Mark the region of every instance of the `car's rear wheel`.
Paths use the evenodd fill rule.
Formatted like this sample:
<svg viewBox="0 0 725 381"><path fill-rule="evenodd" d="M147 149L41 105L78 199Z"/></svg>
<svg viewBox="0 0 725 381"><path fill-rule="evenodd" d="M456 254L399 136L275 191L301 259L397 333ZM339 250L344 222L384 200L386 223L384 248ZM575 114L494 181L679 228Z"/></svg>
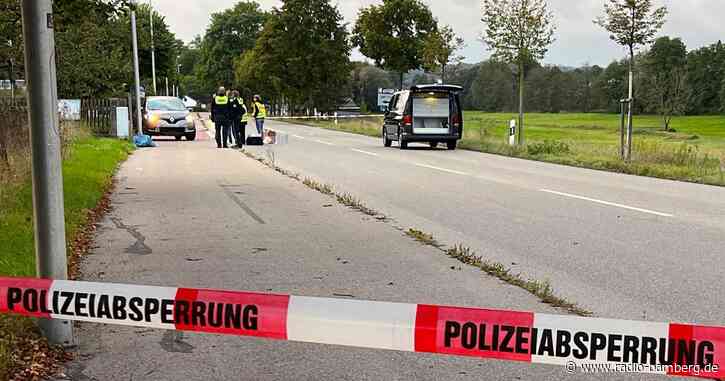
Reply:
<svg viewBox="0 0 725 381"><path fill-rule="evenodd" d="M174 136L174 137L176 141L180 141L182 140L182 136L178 135L176 136Z"/></svg>
<svg viewBox="0 0 725 381"><path fill-rule="evenodd" d="M191 134L186 134L186 140L189 141L194 141L196 137L196 134L194 133L189 133Z"/></svg>
<svg viewBox="0 0 725 381"><path fill-rule="evenodd" d="M457 147L457 141L454 140L452 141L447 142L447 146L448 150L455 150Z"/></svg>
<svg viewBox="0 0 725 381"><path fill-rule="evenodd" d="M391 147L392 143L392 142L387 135L387 133L385 129L383 127L383 133L382 131L384 147Z"/></svg>
<svg viewBox="0 0 725 381"><path fill-rule="evenodd" d="M431 148L437 148L439 144L439 142L430 142L429 144Z"/></svg>

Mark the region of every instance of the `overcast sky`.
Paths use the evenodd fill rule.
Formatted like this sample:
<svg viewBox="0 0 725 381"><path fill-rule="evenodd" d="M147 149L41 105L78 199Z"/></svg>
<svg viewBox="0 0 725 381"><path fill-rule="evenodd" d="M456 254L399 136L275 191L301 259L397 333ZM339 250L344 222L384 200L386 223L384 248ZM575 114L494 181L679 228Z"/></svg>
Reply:
<svg viewBox="0 0 725 381"><path fill-rule="evenodd" d="M608 39L608 35L591 21L602 13L604 0L548 0L555 14L558 29L556 39L544 61L545 63L572 66L579 66L585 63L604 65L625 55L624 51ZM671 12L661 34L682 37L689 49L711 44L720 39L725 40L725 24L721 21L725 12L725 0L654 0L658 5L666 4ZM443 24L451 24L458 34L465 38L467 46L463 54L467 57L466 62L478 62L489 56L485 46L478 40L483 28L480 19L480 0L422 0L430 6L435 17ZM154 7L167 18L173 32L184 41L190 41L195 36L204 33L211 14L233 6L238 0L184 0L152 0ZM378 0L333 0L339 7L347 22L353 25L359 8L382 1ZM257 0L267 10L281 4L278 0ZM362 60L363 56L356 52L352 59Z"/></svg>

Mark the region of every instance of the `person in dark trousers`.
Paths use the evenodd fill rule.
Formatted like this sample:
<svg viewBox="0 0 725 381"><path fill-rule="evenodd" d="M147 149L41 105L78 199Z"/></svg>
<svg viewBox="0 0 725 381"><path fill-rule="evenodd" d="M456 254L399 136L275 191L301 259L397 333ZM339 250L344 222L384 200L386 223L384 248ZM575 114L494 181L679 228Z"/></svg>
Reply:
<svg viewBox="0 0 725 381"><path fill-rule="evenodd" d="M215 126L217 148L228 148L227 142L229 138L230 130L230 120L229 113L230 115L229 99L226 94L226 91L224 87L220 87L218 90L216 95L213 100L211 110L211 119Z"/></svg>
<svg viewBox="0 0 725 381"><path fill-rule="evenodd" d="M246 134L245 128L246 124L242 120L246 113L246 108L243 99L239 97L239 93L237 90L233 90L229 102L229 116L231 120L232 132L237 148L242 148L244 145L244 141Z"/></svg>

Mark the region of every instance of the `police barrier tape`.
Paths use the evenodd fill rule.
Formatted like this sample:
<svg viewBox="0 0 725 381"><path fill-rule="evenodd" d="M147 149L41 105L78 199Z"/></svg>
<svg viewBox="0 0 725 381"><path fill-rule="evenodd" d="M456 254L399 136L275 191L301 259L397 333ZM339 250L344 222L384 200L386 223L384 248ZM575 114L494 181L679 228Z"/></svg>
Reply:
<svg viewBox="0 0 725 381"><path fill-rule="evenodd" d="M19 278L0 278L0 312L35 317L208 333L258 337L262 338L391 350L422 352L566 366L576 364L584 370L596 365L624 365L623 369L672 375L722 379L725 373L720 366L725 358L725 327L717 327L591 318L498 310L321 298L229 291Z"/></svg>
<svg viewBox="0 0 725 381"><path fill-rule="evenodd" d="M323 115L315 116L268 116L265 120L297 120L301 119L312 120L319 120L323 121L327 120L344 119L356 119L377 118L381 118L385 116L382 114L365 114L363 115L329 115L321 116Z"/></svg>

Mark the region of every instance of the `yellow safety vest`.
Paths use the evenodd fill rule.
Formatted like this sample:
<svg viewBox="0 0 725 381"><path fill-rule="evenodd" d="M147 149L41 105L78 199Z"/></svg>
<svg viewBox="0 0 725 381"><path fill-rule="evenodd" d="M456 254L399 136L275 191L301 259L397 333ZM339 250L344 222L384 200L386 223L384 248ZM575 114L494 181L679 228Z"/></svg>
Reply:
<svg viewBox="0 0 725 381"><path fill-rule="evenodd" d="M215 99L215 103L218 105L224 105L228 104L229 98L226 96L216 96Z"/></svg>
<svg viewBox="0 0 725 381"><path fill-rule="evenodd" d="M257 118L262 119L266 118L266 108L263 104L259 102L255 102L255 107L257 108L258 112Z"/></svg>
<svg viewBox="0 0 725 381"><path fill-rule="evenodd" d="M245 106L244 103L241 104L244 112L242 116L241 122L248 122L249 120L249 115L248 111L246 107L246 104Z"/></svg>

